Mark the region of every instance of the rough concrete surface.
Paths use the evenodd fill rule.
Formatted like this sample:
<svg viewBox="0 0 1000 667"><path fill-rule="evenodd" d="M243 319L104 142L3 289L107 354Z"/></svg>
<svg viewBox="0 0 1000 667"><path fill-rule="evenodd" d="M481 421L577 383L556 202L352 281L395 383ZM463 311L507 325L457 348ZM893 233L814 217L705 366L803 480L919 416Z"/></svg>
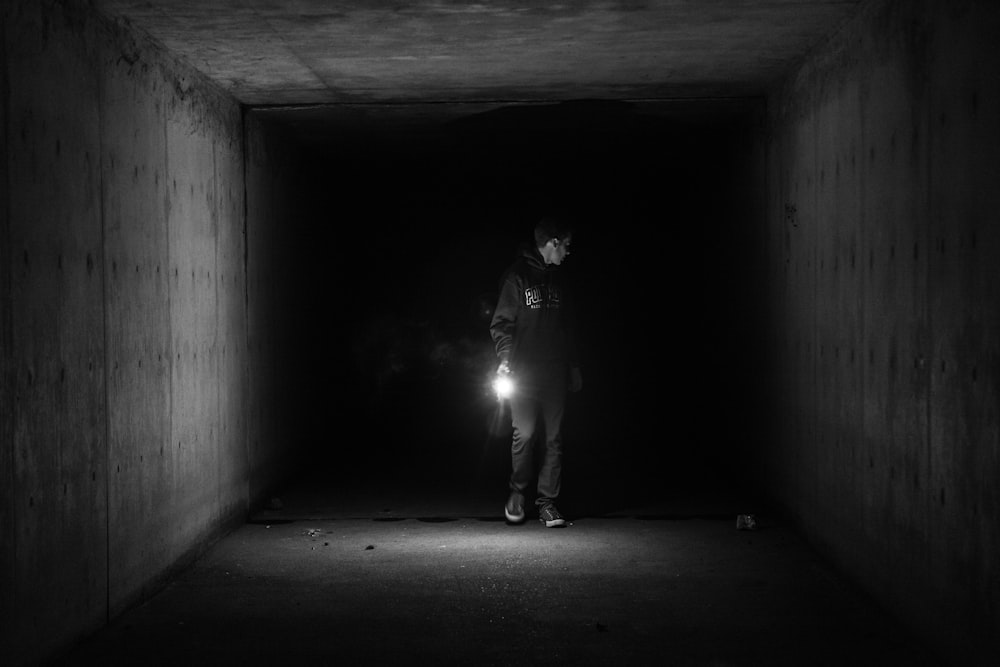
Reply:
<svg viewBox="0 0 1000 667"><path fill-rule="evenodd" d="M3 576L0 595L11 597L12 621L0 623L0 652L12 641L37 643L46 628L73 627L76 632L98 628L106 613L108 527L107 505L104 301L101 200L100 155L97 48L95 36L80 27L79 16L60 17L45 33L47 17L39 6L26 7L17 22L4 21L7 80L5 95L9 197L9 258L10 291L8 304L13 330L4 361L12 382L12 401L3 405L3 419L11 424L11 439L1 445L11 450L13 467L3 485L11 485L11 521L3 525L13 562ZM62 549L72 543L75 559L66 560Z"/></svg>
<svg viewBox="0 0 1000 667"><path fill-rule="evenodd" d="M243 130L239 105L153 43L105 21L84 2L3 4L4 212L3 457L3 551L0 595L5 613L0 628L0 659L31 660L105 623L236 517L243 520L248 502L245 400L246 292L244 285Z"/></svg>
<svg viewBox="0 0 1000 667"><path fill-rule="evenodd" d="M495 3L411 1L394 3L340 2L334 7L321 0L278 2L218 0L154 3L131 0L97 0L98 8L148 33L194 65L246 105L388 102L654 98L685 96L720 97L759 95L813 45L824 38L857 9L858 0L815 0L811 2L716 0L708 6L693 1L542 3L511 0Z"/></svg>
<svg viewBox="0 0 1000 667"><path fill-rule="evenodd" d="M999 464L996 313L999 240L997 233L1000 91L994 74L1000 58L994 35L1000 27L1000 12L994 3L869 2L836 38L812 54L770 103L769 291L775 314L776 423L781 433L762 460L767 462L774 495L794 510L809 537L861 578L878 597L963 661L991 663L1000 653L999 498L995 479Z"/></svg>
<svg viewBox="0 0 1000 667"><path fill-rule="evenodd" d="M409 485L379 485L376 478L347 489L328 484L329 475L311 474L282 493L280 509L268 509L219 542L150 601L133 610L59 660L56 664L287 664L304 660L321 664L443 664L528 665L664 664L687 665L937 665L934 655L828 567L780 518L763 513L756 531L737 531L735 509L748 501L708 487L648 504L574 516L566 529L547 529L532 517L522 526L507 525L498 510L504 500L448 488L429 495Z"/></svg>

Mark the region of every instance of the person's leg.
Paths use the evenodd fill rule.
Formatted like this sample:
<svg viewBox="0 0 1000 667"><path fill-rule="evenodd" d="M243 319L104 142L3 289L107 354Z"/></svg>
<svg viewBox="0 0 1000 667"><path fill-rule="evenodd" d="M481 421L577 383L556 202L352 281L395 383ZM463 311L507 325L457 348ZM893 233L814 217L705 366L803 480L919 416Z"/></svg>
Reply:
<svg viewBox="0 0 1000 667"><path fill-rule="evenodd" d="M544 426L545 438L545 445L542 463L538 477L536 506L541 507L550 504L558 497L561 489L562 449L562 436L561 427L565 408L566 394L566 379L564 369L557 367L549 370L548 376L540 394L540 408Z"/></svg>
<svg viewBox="0 0 1000 667"><path fill-rule="evenodd" d="M534 476L534 469L532 443L535 433L538 406L536 400L530 395L516 395L510 398L510 404L513 433L511 449L512 470L509 483L511 494L517 494L522 504L525 496Z"/></svg>

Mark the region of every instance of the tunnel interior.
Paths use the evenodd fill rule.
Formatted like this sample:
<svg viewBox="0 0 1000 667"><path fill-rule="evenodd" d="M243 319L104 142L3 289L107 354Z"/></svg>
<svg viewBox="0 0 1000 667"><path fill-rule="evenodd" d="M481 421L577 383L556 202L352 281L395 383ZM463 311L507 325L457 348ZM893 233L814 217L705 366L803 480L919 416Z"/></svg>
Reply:
<svg viewBox="0 0 1000 667"><path fill-rule="evenodd" d="M498 498L505 497L504 455L510 438L509 408L497 401L487 385L497 363L488 329L502 273L542 216L558 214L574 222L572 259L560 269L572 288L586 390L572 397L566 421L568 488L611 504L670 494L704 476L737 476L761 434L763 308L753 253L762 218L762 102L754 101L639 103L578 100L571 102L504 107L435 123L400 123L359 133L342 132L334 125L294 127L295 112L262 112L268 124L297 138L302 150L301 207L281 232L291 248L277 273L288 281L281 296L292 339L285 361L298 448L308 471L324 468L348 482L368 476L426 476L436 486L492 485Z"/></svg>
<svg viewBox="0 0 1000 667"><path fill-rule="evenodd" d="M0 2L0 617L0 661L41 662L148 599L221 539L245 527L305 474L348 499L392 489L416 499L446 491L451 515L483 496L499 519L508 468L509 421L485 385L496 363L486 325L502 272L541 214L560 213L576 223L572 254L562 269L576 299L584 388L570 397L566 422L565 510L585 518L717 487L781 520L920 637L958 664L996 664L1000 631L1000 486L1000 363L1000 261L1000 86L1000 10L984 0L774 2L557 4L345 3L339 14L319 0L290 3L219 0L171 5L130 0Z"/></svg>

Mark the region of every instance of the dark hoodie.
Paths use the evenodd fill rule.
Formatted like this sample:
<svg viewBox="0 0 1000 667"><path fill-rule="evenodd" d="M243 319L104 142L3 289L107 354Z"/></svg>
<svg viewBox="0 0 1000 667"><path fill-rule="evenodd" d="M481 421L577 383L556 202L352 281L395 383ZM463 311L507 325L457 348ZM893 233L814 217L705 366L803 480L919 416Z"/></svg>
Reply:
<svg viewBox="0 0 1000 667"><path fill-rule="evenodd" d="M547 265L536 248L526 245L521 248L518 257L504 275L497 304L490 327L499 360L509 362L512 368L535 363L564 363L571 366L577 363L574 337L570 325L565 292L559 282L557 268L553 265Z"/></svg>

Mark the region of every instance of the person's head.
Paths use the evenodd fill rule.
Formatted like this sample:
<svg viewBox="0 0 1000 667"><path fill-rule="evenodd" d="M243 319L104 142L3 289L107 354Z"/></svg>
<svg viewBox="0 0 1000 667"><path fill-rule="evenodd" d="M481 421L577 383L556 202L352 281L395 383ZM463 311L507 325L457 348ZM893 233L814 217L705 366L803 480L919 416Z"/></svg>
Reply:
<svg viewBox="0 0 1000 667"><path fill-rule="evenodd" d="M534 233L535 242L539 252L547 265L560 265L570 253L570 246L572 238L572 227L562 219L554 217L546 217L539 221L535 228Z"/></svg>

